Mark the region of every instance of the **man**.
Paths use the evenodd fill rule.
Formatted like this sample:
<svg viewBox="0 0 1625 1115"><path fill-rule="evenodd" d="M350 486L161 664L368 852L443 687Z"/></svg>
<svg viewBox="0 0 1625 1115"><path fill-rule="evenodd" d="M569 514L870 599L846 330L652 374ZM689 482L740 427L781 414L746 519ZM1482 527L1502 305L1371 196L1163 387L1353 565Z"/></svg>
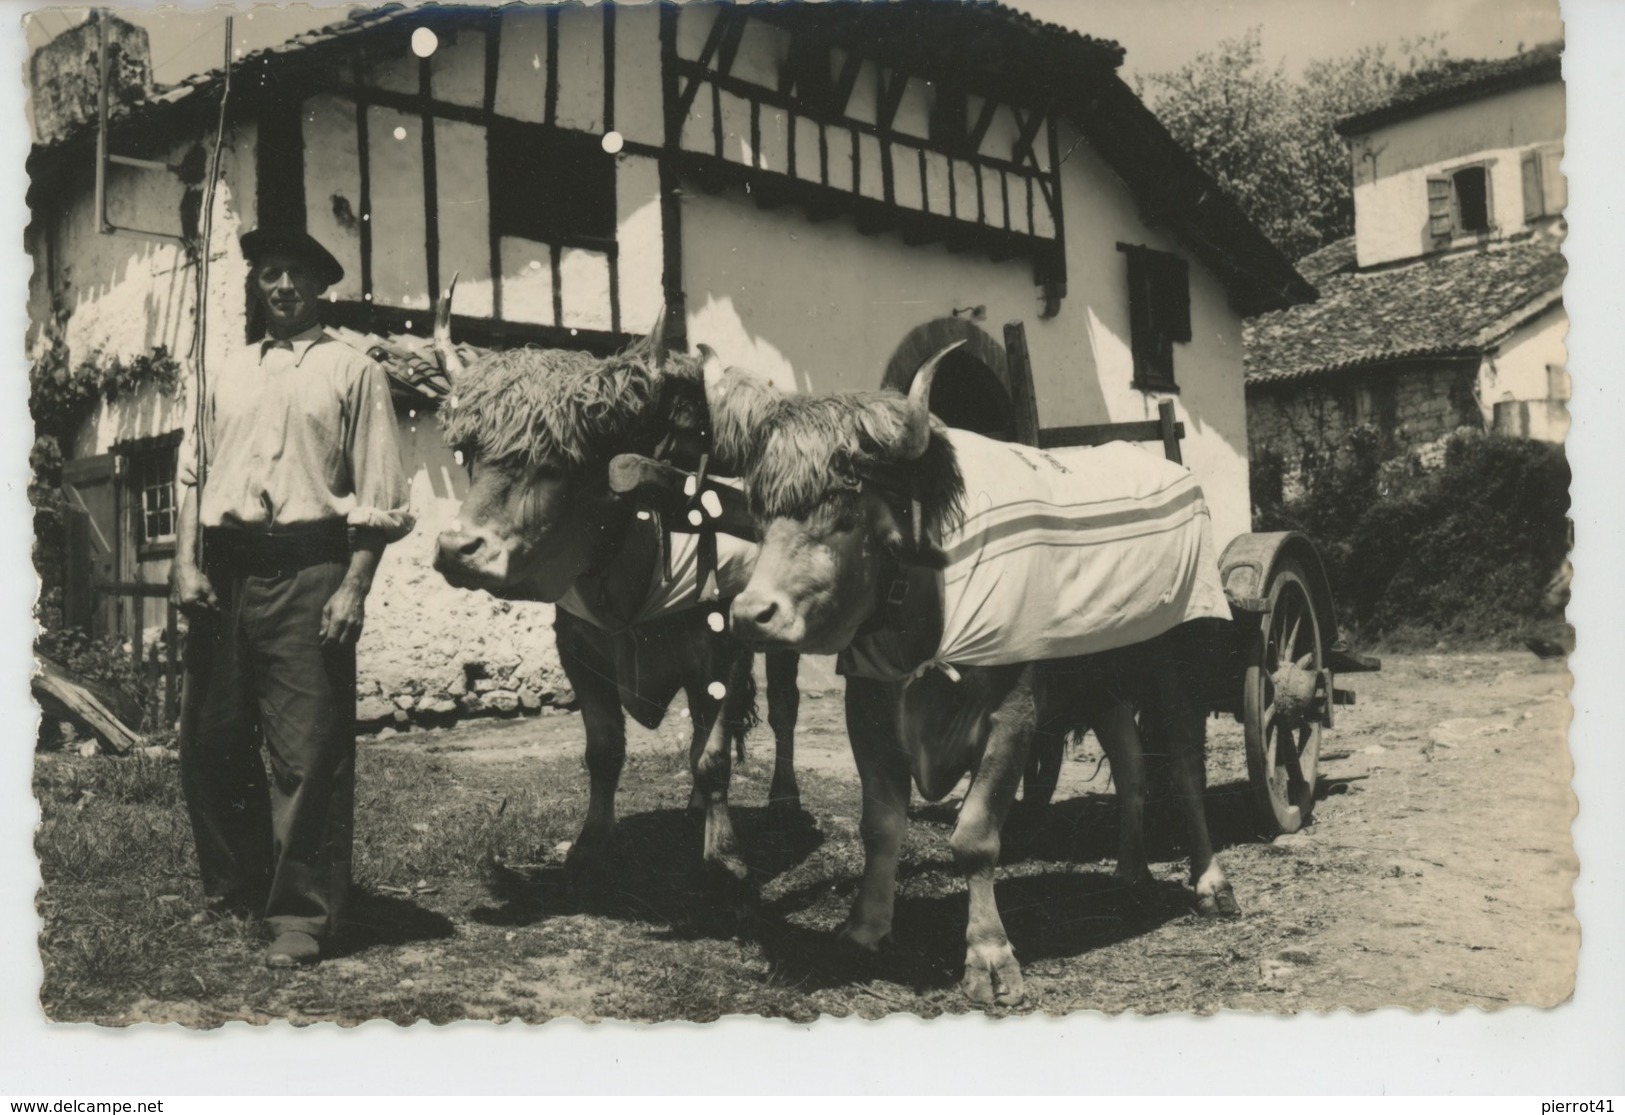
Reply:
<svg viewBox="0 0 1625 1115"><path fill-rule="evenodd" d="M207 906L198 920L227 915L264 917L274 938L264 959L274 969L317 963L337 927L350 877L354 795L355 645L363 625L364 605L382 549L412 528L387 378L377 364L325 333L319 323L320 295L343 276L342 267L320 243L302 231L259 229L242 236L251 291L262 311L267 334L210 376L204 412L201 461L194 431L177 470L182 493L173 581L173 598L190 618L179 747L182 784L196 842ZM259 750L270 757L269 785Z"/></svg>

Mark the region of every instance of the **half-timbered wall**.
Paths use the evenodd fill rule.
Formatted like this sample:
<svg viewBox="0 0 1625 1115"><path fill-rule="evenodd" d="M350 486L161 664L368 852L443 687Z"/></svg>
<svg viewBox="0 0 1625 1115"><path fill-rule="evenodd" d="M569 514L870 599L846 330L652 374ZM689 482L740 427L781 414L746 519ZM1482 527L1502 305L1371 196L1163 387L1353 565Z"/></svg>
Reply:
<svg viewBox="0 0 1625 1115"><path fill-rule="evenodd" d="M892 353L913 328L935 319L961 315L1001 342L1004 322L1025 323L1041 427L1155 419L1160 397L1134 389L1126 268L1116 243L1126 240L1183 255L1178 242L1141 222L1136 201L1109 168L1065 126L1061 129L1069 155L1061 173L1062 200L1070 212L1088 214L1067 224L1068 295L1056 316L1046 319L1030 265L1018 258L998 262L941 244L909 245L902 232L865 233L851 216L813 222L794 206L760 211L740 188L717 194L685 191L681 206L688 335L715 348L727 362L754 369L791 392L878 388ZM1250 528L1240 316L1230 307L1223 287L1204 268L1191 267L1192 342L1175 346L1176 408L1186 428L1183 457L1204 480L1220 545Z"/></svg>
<svg viewBox="0 0 1625 1115"><path fill-rule="evenodd" d="M650 6L516 7L432 16L436 48L421 57L410 49L411 18L356 36L357 46L284 111L267 106L234 126L217 210L210 332L212 368L245 342L240 231L297 214L346 267L331 317L376 332L427 331L431 296L457 273L457 335L474 343L614 344L647 329L669 305L678 330L796 391L878 387L893 352L917 326L958 315L1001 344L1005 322L1025 323L1042 427L1154 418L1158 397L1134 389L1123 242L1192 257L1173 237L1142 222L1140 202L1064 120L900 72L854 45L798 43L782 21L702 6ZM457 691L469 642L489 641L495 658L522 660L538 690L555 669L546 605L506 605L448 588L429 566L434 535L453 521L466 484L428 409L399 414L419 528L384 555L362 652L363 681L383 698L437 700ZM33 236L74 311L72 343L132 355L161 339L182 351L189 342L189 275L164 247L99 237L89 225L89 189L58 201L54 240ZM1221 545L1249 521L1239 319L1209 271L1191 266L1191 343L1175 346L1176 401L1187 432L1184 455L1206 484ZM600 210L515 204L515 178L561 151L598 173ZM183 404L167 409L123 402L88 431L80 453L103 453L114 440L162 433L186 422ZM136 198L118 171L113 180L114 219L142 223L174 201ZM601 143L612 130L621 142L612 156Z"/></svg>
<svg viewBox="0 0 1625 1115"><path fill-rule="evenodd" d="M840 47L798 43L790 30L734 8L692 6L678 10L670 66L676 77L675 148L757 172L753 186L798 184L894 206L914 216L941 218L938 235L977 233L994 252L1055 258L1061 224L1051 121L1040 111L984 98L926 80ZM838 207L835 197L814 202Z"/></svg>
<svg viewBox="0 0 1625 1115"><path fill-rule="evenodd" d="M645 329L657 318L661 301L659 229L658 172L645 143L660 130L659 85L647 67L658 64L658 34L653 10L517 6L435 25L434 49L421 58L402 36L356 51L332 87L302 103L303 185L307 226L345 264L346 279L329 294L335 301L385 310L427 312L436 292L458 276L455 311L464 317L609 335ZM603 137L613 131L627 145L612 152Z"/></svg>

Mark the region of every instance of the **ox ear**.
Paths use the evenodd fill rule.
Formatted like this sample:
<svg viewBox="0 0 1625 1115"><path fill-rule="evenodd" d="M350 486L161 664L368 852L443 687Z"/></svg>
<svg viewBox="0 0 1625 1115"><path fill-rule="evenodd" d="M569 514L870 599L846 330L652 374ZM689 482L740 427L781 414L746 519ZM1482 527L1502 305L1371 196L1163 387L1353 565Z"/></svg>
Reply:
<svg viewBox="0 0 1625 1115"><path fill-rule="evenodd" d="M916 460L923 456L929 446L930 432L929 396L935 375L941 362L946 356L967 342L962 339L943 348L924 363L916 373L909 391L905 425L898 443L893 452L894 458L901 461Z"/></svg>
<svg viewBox="0 0 1625 1115"><path fill-rule="evenodd" d="M454 273L443 295L437 300L433 332L433 345L443 371L452 377L464 371L464 365L451 339L451 311L454 293L459 273Z"/></svg>

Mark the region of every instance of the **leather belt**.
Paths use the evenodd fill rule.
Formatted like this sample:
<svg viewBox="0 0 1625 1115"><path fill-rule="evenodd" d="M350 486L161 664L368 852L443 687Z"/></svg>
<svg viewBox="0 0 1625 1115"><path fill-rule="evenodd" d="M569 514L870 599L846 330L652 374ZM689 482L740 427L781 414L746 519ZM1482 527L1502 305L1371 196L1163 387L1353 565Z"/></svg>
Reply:
<svg viewBox="0 0 1625 1115"><path fill-rule="evenodd" d="M347 525L341 519L308 524L297 524L260 531L224 527L204 529L205 564L209 569L244 576L270 577L288 575L317 564L349 562L350 550Z"/></svg>

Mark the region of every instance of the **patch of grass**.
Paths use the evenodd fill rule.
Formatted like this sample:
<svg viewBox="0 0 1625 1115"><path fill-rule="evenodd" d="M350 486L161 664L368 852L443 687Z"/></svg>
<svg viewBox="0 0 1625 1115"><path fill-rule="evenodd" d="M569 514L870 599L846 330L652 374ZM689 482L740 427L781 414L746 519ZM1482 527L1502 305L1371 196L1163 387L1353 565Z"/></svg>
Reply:
<svg viewBox="0 0 1625 1115"><path fill-rule="evenodd" d="M124 758L40 756L36 764L35 787L43 818L34 842L45 881L113 886L174 881L192 873L191 839L179 788L178 763L137 757Z"/></svg>
<svg viewBox="0 0 1625 1115"><path fill-rule="evenodd" d="M754 874L753 887L724 887L700 870L701 825L687 810L686 757L675 746L635 751L621 779L618 846L602 874L581 876L565 867L557 845L575 839L586 807L587 779L579 758L454 756L396 747L362 748L358 763L356 883L344 938L313 972L274 973L262 968L257 927L231 921L202 929L187 923L198 897L190 838L172 763L122 767L119 760L39 756L37 785L46 819L37 842L46 884L40 896L46 976L41 998L52 1018L119 1022L157 1015L207 1027L236 1017L445 1022L467 1017L545 1019L563 1014L644 1019L703 1019L744 1012L808 1020L824 1013L875 1016L900 1009L930 1015L970 1009L957 991L966 915L965 895L948 847L953 809L917 807L902 851L895 950L877 960L854 960L833 945L862 873L859 791L851 774L801 773L805 813L788 819L766 810L767 772L758 768L734 784L733 821ZM1143 909L1124 904L1108 874L1115 833L1099 793L1058 804L1050 830L1012 850L998 888L1008 927L1024 964L1068 972L1065 994L1036 995L1030 1010L1118 1001L1120 976L1092 970L1098 957L1131 956L1142 940L1186 919L1183 893L1164 869L1157 897ZM1089 955L1087 979L1061 962Z"/></svg>

